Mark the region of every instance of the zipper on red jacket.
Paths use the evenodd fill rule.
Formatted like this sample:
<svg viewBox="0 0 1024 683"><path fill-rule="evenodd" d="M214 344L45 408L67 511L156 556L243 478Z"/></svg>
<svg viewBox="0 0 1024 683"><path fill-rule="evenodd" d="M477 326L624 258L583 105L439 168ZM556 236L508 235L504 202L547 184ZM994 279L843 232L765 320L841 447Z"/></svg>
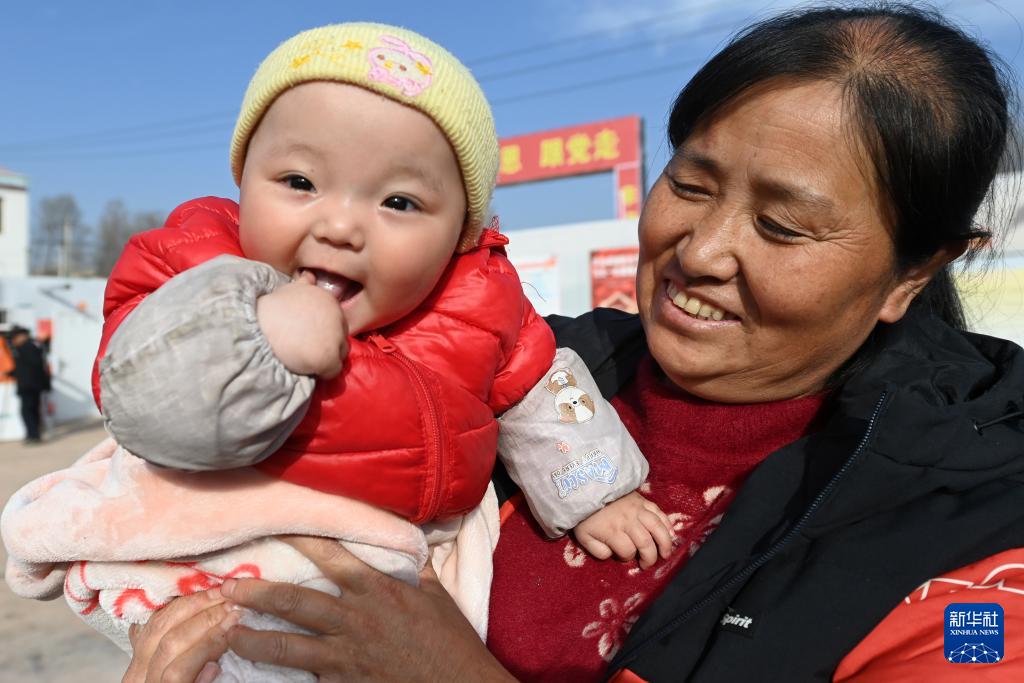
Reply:
<svg viewBox="0 0 1024 683"><path fill-rule="evenodd" d="M436 516L443 490L444 463L443 459L441 414L435 398L420 371L400 350L380 334L371 334L368 339L383 352L393 358L403 366L414 380L413 384L420 395L420 404L426 406L427 418L427 441L425 446L427 461L434 461L434 484L426 496L427 504L420 517L428 521Z"/></svg>

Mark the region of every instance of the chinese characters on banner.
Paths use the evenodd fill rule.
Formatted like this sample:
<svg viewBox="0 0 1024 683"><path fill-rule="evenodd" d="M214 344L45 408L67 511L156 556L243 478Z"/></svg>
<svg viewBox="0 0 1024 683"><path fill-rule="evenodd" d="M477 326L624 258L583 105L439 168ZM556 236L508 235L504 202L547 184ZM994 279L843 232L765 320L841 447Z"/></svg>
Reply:
<svg viewBox="0 0 1024 683"><path fill-rule="evenodd" d="M593 307L610 307L633 313L637 312L635 281L638 259L638 246L621 248L596 250L591 253L591 282Z"/></svg>
<svg viewBox="0 0 1024 683"><path fill-rule="evenodd" d="M643 193L640 117L631 116L506 138L500 140L499 186L559 177L580 175L609 170L614 171L616 218L629 218L638 216Z"/></svg>

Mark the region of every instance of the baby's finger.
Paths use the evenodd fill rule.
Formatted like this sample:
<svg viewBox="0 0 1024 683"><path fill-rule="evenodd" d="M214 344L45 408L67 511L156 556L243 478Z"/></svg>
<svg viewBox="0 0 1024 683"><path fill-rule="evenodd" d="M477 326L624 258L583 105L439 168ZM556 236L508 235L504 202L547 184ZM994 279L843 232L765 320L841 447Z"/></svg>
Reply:
<svg viewBox="0 0 1024 683"><path fill-rule="evenodd" d="M620 531L615 533L605 541L618 559L625 561L631 560L636 557L637 549L635 544L627 533Z"/></svg>
<svg viewBox="0 0 1024 683"><path fill-rule="evenodd" d="M675 536L672 523L666 513L659 508L656 504L648 500L643 505L644 509L656 515L667 530L671 536Z"/></svg>
<svg viewBox="0 0 1024 683"><path fill-rule="evenodd" d="M576 540L579 545L591 555L597 559L602 560L610 558L613 553L611 548L603 542L588 534L578 534Z"/></svg>
<svg viewBox="0 0 1024 683"><path fill-rule="evenodd" d="M663 559L667 559L671 554L674 548L673 534L670 529L659 516L649 511L645 510L637 517L653 538L656 544L660 555Z"/></svg>
<svg viewBox="0 0 1024 683"><path fill-rule="evenodd" d="M293 276L292 282L299 282L312 285L315 285L316 279L312 271L306 270L301 270Z"/></svg>
<svg viewBox="0 0 1024 683"><path fill-rule="evenodd" d="M654 540L651 534L643 524L639 523L629 524L627 532L632 542L636 547L636 551L639 556L639 564L642 569L646 569L654 564L658 558L658 549Z"/></svg>

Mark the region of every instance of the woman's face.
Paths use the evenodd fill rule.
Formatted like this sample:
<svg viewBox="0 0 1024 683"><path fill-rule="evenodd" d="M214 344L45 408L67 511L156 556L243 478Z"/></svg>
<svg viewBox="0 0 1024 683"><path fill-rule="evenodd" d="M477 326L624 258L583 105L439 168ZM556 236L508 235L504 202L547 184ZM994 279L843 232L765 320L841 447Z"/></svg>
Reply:
<svg viewBox="0 0 1024 683"><path fill-rule="evenodd" d="M852 143L844 125L839 88L824 82L764 88L740 97L693 133L677 150L646 201L639 223L640 254L637 281L639 309L653 357L674 384L694 395L721 402L763 402L809 394L821 390L828 377L857 350L878 321L893 322L903 316L917 286L912 273L896 274L893 242L884 206L865 154Z"/></svg>

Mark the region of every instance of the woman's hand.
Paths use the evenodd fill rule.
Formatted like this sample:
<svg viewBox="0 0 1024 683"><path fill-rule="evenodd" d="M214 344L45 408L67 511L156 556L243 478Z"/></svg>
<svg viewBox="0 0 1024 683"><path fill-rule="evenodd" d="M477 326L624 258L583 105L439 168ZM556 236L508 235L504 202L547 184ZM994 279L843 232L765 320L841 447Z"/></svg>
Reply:
<svg viewBox="0 0 1024 683"><path fill-rule="evenodd" d="M155 613L144 626L133 625L128 632L133 649L132 659L121 683L211 683L219 672L216 662L227 649L226 631L238 621L239 612L232 610L217 589L178 598Z"/></svg>
<svg viewBox="0 0 1024 683"><path fill-rule="evenodd" d="M490 654L429 566L421 573L421 587L415 588L377 571L346 551L338 542L315 538L295 537L283 539L312 560L343 593L337 598L309 588L252 579L227 580L220 591L232 602L283 618L318 635L305 635L253 630L239 625L226 634L230 648L244 658L301 669L318 674L320 681L434 681L443 680L510 681L514 680Z"/></svg>

